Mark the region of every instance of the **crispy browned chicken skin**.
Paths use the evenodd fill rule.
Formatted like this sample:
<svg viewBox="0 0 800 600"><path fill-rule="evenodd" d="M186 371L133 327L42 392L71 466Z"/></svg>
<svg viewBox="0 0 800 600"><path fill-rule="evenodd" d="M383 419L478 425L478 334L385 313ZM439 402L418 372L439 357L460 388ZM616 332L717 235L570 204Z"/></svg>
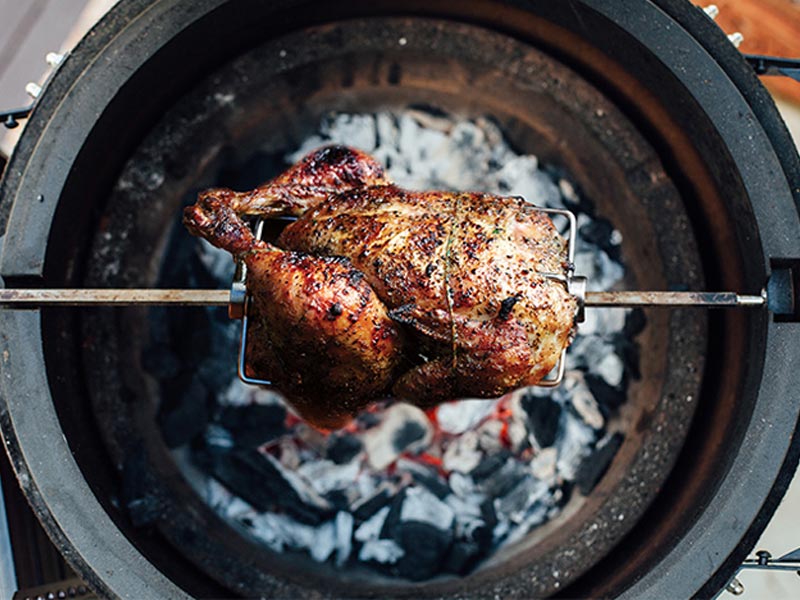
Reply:
<svg viewBox="0 0 800 600"><path fill-rule="evenodd" d="M573 334L576 302L562 284L541 274L564 272L565 243L547 216L521 199L476 193L414 192L398 188L386 179L382 168L369 155L340 145L316 150L276 179L247 193L215 188L201 193L196 204L185 210L184 222L190 232L203 237L248 264L247 286L252 296L247 373L273 381L306 420L321 428L340 428L371 401L390 395L425 407L457 397L495 397L522 386L535 384L552 369ZM241 217L247 215L266 218L292 215L299 218L284 229L274 246L256 239Z"/></svg>

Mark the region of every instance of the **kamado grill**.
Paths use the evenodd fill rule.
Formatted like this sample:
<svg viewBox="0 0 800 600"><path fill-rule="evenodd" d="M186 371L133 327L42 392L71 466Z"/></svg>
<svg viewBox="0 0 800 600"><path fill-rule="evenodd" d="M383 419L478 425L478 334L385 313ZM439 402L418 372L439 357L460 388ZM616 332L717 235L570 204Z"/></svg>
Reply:
<svg viewBox="0 0 800 600"><path fill-rule="evenodd" d="M679 0L536 2L291 2L132 0L119 3L66 58L47 83L4 174L0 204L5 230L0 258L1 432L21 486L55 544L87 583L107 597L331 596L450 597L705 597L725 587L773 513L798 463L799 365L800 161L774 105L747 62L703 10ZM359 471L384 479L402 534L356 534L371 517L353 497L320 494L327 508L297 517L318 545L334 504L339 512L328 533L351 527L327 554L253 538L259 527L232 516L232 504L246 502L248 519L264 524L273 502L243 479L256 455L273 466L256 468L269 491L308 472L311 449L329 459L333 443L290 421L273 423L281 432L246 452L224 430L246 403L215 406L246 351L246 274L220 267L179 225L180 209L211 185L249 188L277 174L292 155L315 140L357 143L369 122L369 145L411 179L436 157L408 158L415 136L464 152L456 187L472 168L512 195L523 180L507 165L532 164L549 210L570 241L564 273L551 273L579 298L588 315L605 307L636 307L618 322L619 373L594 376L592 355L564 356L546 384L584 382L592 400L581 406L565 392L556 403L542 390L507 398L458 432L443 419L419 424L431 446L413 452L414 437L381 468L370 455ZM525 470L549 451L557 458L545 517L513 538L494 529L492 548L456 564L455 548L467 548L447 499L458 494L453 472L485 495L491 461ZM456 522L431 571L423 554L412 561L403 524L411 497L417 502L416 533L436 506ZM494 419L500 432L495 451L479 445L469 469L445 454ZM362 441L388 425L390 406L360 417L348 434ZM368 540L393 542L405 553L393 563L355 557ZM589 436L565 475L568 422ZM521 509L523 522L537 506L504 490L492 507ZM233 334L212 306L226 306L244 325ZM199 384L201 403L170 413L176 395L187 399ZM201 490L210 484L226 494L223 512ZM258 235L275 236L282 224L257 223ZM421 492L422 470L443 480ZM279 506L267 520L297 513L298 506ZM609 257L613 278L605 277L596 257ZM546 477L526 472L506 488ZM299 448L295 463L284 458L287 446ZM599 336L596 316L584 334ZM597 267L586 280L580 264Z"/></svg>

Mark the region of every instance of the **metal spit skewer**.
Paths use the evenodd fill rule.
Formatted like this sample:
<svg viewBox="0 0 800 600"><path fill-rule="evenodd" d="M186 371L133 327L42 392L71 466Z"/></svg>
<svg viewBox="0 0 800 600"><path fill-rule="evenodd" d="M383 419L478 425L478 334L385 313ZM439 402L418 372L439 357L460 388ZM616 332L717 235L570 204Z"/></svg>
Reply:
<svg viewBox="0 0 800 600"><path fill-rule="evenodd" d="M202 289L197 290L181 289L0 289L0 305L32 307L52 305L72 306L99 305L122 306L133 305L227 306L230 301L230 290ZM708 308L741 307L757 307L766 305L766 295L742 295L731 292L714 292L628 291L614 291L594 292L585 292L584 307L704 307Z"/></svg>
<svg viewBox="0 0 800 600"><path fill-rule="evenodd" d="M246 270L244 264L239 262L231 290L141 289L0 289L0 305L33 307L49 305L75 306L92 305L110 305L115 306L140 305L228 306L231 318L241 318L245 316L243 308L247 293L245 284ZM741 295L731 292L661 291L606 291L600 292L586 291L586 278L574 277L572 270L575 258L576 217L570 210L536 207L541 211L551 215L560 215L568 220L569 230L567 237L567 263L569 267L566 274L543 274L548 277L562 281L580 300L581 307L699 307L713 308L766 306L767 301L766 291L759 295ZM255 223L254 234L257 239L262 239L264 221L260 219Z"/></svg>
<svg viewBox="0 0 800 600"><path fill-rule="evenodd" d="M218 290L212 289L193 290L189 289L0 289L0 305L32 307L52 305L71 306L102 305L116 306L137 305L172 305L195 306L227 306L230 301L230 291L225 289Z"/></svg>

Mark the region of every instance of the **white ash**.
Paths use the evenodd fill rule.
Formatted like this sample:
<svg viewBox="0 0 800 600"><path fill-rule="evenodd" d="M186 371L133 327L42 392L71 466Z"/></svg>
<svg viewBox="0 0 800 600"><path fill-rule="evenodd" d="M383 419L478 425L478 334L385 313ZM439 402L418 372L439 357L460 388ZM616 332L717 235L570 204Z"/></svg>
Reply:
<svg viewBox="0 0 800 600"><path fill-rule="evenodd" d="M365 542L360 551L358 557L360 561L367 562L373 561L384 564L391 564L395 563L404 556L405 552L397 543L389 539L376 539Z"/></svg>
<svg viewBox="0 0 800 600"><path fill-rule="evenodd" d="M329 460L317 460L303 463L297 469L297 473L310 483L314 490L319 494L323 495L334 490L342 490L348 488L355 481L360 469L359 464L354 461L340 466Z"/></svg>
<svg viewBox="0 0 800 600"><path fill-rule="evenodd" d="M558 451L553 447L548 447L539 451L531 462L531 469L534 476L543 481L554 483L555 476L557 471L557 467Z"/></svg>
<svg viewBox="0 0 800 600"><path fill-rule="evenodd" d="M352 548L352 543L354 524L354 516L350 513L345 511L341 511L337 513L334 523L335 531L335 543L336 559L335 563L338 567L342 567L346 563L350 556Z"/></svg>
<svg viewBox="0 0 800 600"><path fill-rule="evenodd" d="M259 449L283 474L309 506L327 507L326 520L315 526L299 522L278 509L260 513L214 479L192 476L192 483L218 513L247 527L254 536L275 551L303 551L319 562L329 561L342 569L357 562L387 565L403 560L406 552L392 539L380 538L394 496L405 489L399 520L423 521L439 528L452 526L457 539L468 539L485 524L483 511L487 503L497 512L488 553L519 540L536 527L559 515L564 493L562 486L574 480L580 463L590 455L605 432L606 418L589 383L592 377L625 394L625 364L615 342L622 334L628 311L592 309L568 352L566 382L556 389L533 388L524 391L538 398L554 400L561 409L554 443L550 447L538 448L520 401L522 391L499 400L467 400L445 403L429 413L405 404L386 404L370 409L370 419L358 422L344 434L357 438L364 447L338 465L327 455L329 438L300 421L289 411L286 434ZM576 241L576 272L589 277L590 290L611 289L621 284L625 268L612 257L623 236L613 228L603 247L584 238L581 229L596 222L590 211L583 211L581 194L566 177L543 170L536 156L516 154L494 121L484 118L465 120L416 108L394 113L332 115L285 161L291 164L319 145L342 143L362 149L381 161L396 184L413 189L475 190L504 195L518 195L540 206L576 209L579 232ZM278 393L245 385L237 379L216 393L217 406L237 407L284 402ZM197 257L222 287L229 285L234 269L228 254L199 241ZM226 452L235 446L235 434L212 422L205 433L204 444ZM510 457L484 480L472 476L486 459L503 453ZM422 436L398 447L394 442L398 433L411 422ZM335 494L349 506L331 512L329 494ZM372 502L385 498L385 504L358 518ZM238 334L238 323L230 324L232 333Z"/></svg>
<svg viewBox="0 0 800 600"><path fill-rule="evenodd" d="M455 495L461 498L467 498L475 495L476 487L474 481L471 476L456 471L450 473L448 480L448 485Z"/></svg>
<svg viewBox="0 0 800 600"><path fill-rule="evenodd" d="M622 359L616 354L610 353L603 356L596 364L596 370L608 384L614 387L618 386L621 382L623 376L624 366Z"/></svg>
<svg viewBox="0 0 800 600"><path fill-rule="evenodd" d="M466 474L476 468L484 456L479 447L479 434L475 431L467 431L450 442L445 451L442 459L444 468L448 471L458 471Z"/></svg>
<svg viewBox="0 0 800 600"><path fill-rule="evenodd" d="M567 410L562 413L564 433L557 445L558 457L556 465L557 473L565 480L570 481L574 479L578 467L583 459L590 454L593 443L597 441L597 436L595 431L580 419L574 416Z"/></svg>
<svg viewBox="0 0 800 600"><path fill-rule="evenodd" d="M549 485L534 476L530 475L523 478L506 494L494 500L495 509L497 513L508 519L512 522L518 524L526 518L531 508L546 497L549 491Z"/></svg>
<svg viewBox="0 0 800 600"><path fill-rule="evenodd" d="M464 402L448 402L439 406L437 410L437 422L440 429L446 433L455 434L461 434L472 429L478 424L484 421L489 414L495 409L496 401L491 401Z"/></svg>
<svg viewBox="0 0 800 600"><path fill-rule="evenodd" d="M581 371L571 371L565 375L563 384L564 390L569 397L569 401L586 424L597 430L602 429L605 424L605 420L597 402L588 387ZM612 356L619 360L616 354L612 353L606 356ZM600 365L597 370L602 370Z"/></svg>
<svg viewBox="0 0 800 600"><path fill-rule="evenodd" d="M407 489L400 516L401 521L414 521L427 523L439 529L448 529L452 524L455 516L451 507L424 488L413 486Z"/></svg>

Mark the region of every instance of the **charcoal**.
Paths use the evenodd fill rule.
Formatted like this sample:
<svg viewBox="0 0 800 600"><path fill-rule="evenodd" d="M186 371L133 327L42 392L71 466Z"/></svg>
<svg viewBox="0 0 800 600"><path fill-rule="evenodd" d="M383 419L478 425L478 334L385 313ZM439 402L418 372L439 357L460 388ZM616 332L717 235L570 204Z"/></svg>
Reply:
<svg viewBox="0 0 800 600"><path fill-rule="evenodd" d="M493 543L493 529L496 524L496 519L492 523L484 521L472 530L469 541L476 543L478 545L481 555L485 555L491 550Z"/></svg>
<svg viewBox="0 0 800 600"><path fill-rule="evenodd" d="M180 393L167 396L171 401L168 405L162 406L158 418L159 425L166 445L170 448L176 448L187 443L204 431L209 419L209 391L197 377L192 377L188 384Z"/></svg>
<svg viewBox="0 0 800 600"><path fill-rule="evenodd" d="M181 364L178 358L165 343L149 345L141 354L141 360L142 368L153 377L159 380L171 379L179 375Z"/></svg>
<svg viewBox="0 0 800 600"><path fill-rule="evenodd" d="M557 508L563 508L567 504L571 497L574 487L574 482L564 481L558 491L560 491L560 496L555 498Z"/></svg>
<svg viewBox="0 0 800 600"><path fill-rule="evenodd" d="M169 320L170 338L174 344L172 349L185 366L194 368L199 365L211 355L213 347L211 340L211 325L209 315L205 308L199 307L186 307L176 311L174 317Z"/></svg>
<svg viewBox="0 0 800 600"><path fill-rule="evenodd" d="M250 404L241 406L228 406L224 408L219 418L219 422L231 432L237 448L255 448L280 436L286 432L285 424L286 414L286 408L278 404Z"/></svg>
<svg viewBox="0 0 800 600"><path fill-rule="evenodd" d="M407 421L393 433L392 442L395 450L400 453L417 441L421 440L425 437L428 430L418 422L414 421Z"/></svg>
<svg viewBox="0 0 800 600"><path fill-rule="evenodd" d="M479 448L479 441L480 437L478 433L474 431L467 431L457 438L455 438L449 442L442 458L444 468L448 471L458 471L464 473L470 472L477 467L481 460L483 455Z"/></svg>
<svg viewBox="0 0 800 600"><path fill-rule="evenodd" d="M514 522L520 522L525 514L531 506L546 495L548 491L548 485L532 476L526 476L519 480L513 488L503 495L496 498L495 502L498 511L505 515Z"/></svg>
<svg viewBox="0 0 800 600"><path fill-rule="evenodd" d="M623 332L626 337L632 338L641 333L644 329L647 323L647 319L644 311L640 308L634 308L627 313Z"/></svg>
<svg viewBox="0 0 800 600"><path fill-rule="evenodd" d="M134 526L141 527L152 524L160 518L165 507L155 492L158 484L149 468L146 451L141 444L136 444L129 451L124 459L122 473L122 501Z"/></svg>
<svg viewBox="0 0 800 600"><path fill-rule="evenodd" d="M569 396L570 400L567 406L572 413L580 418L588 425L597 430L602 430L604 426L605 422L602 412L599 407L591 392L584 383L575 387L569 391Z"/></svg>
<svg viewBox="0 0 800 600"><path fill-rule="evenodd" d="M331 506L337 510L347 510L349 507L350 501L345 491L343 490L334 489L324 494L324 498L331 504Z"/></svg>
<svg viewBox="0 0 800 600"><path fill-rule="evenodd" d="M332 516L333 508L330 504L311 490L302 488L297 478L281 468L278 462L253 450L240 450L216 457L211 466L212 470L211 475L262 513L274 507L282 509L302 523L313 525L317 525Z"/></svg>
<svg viewBox="0 0 800 600"><path fill-rule="evenodd" d="M393 539L397 540L397 532L400 520L402 505L405 499L406 493L405 487L393 498L390 505L390 509L387 515L380 533L379 537L383 539Z"/></svg>
<svg viewBox="0 0 800 600"><path fill-rule="evenodd" d="M491 499L487 499L482 503L480 507L481 511L481 516L483 520L486 525L490 530L494 528L498 521L493 501Z"/></svg>
<svg viewBox="0 0 800 600"><path fill-rule="evenodd" d="M412 521L404 521L399 524L397 536L397 543L406 552L396 565L396 571L399 576L415 581L427 579L438 573L453 541L452 529L443 530L426 522Z"/></svg>
<svg viewBox="0 0 800 600"><path fill-rule="evenodd" d="M601 377L588 372L585 376L586 383L594 397L601 406L612 411L616 409L624 403L626 395L624 390L610 385Z"/></svg>
<svg viewBox="0 0 800 600"><path fill-rule="evenodd" d="M378 490L374 495L352 507L353 514L358 521L365 521L371 517L390 502L391 498L391 494L388 488L385 487Z"/></svg>
<svg viewBox="0 0 800 600"><path fill-rule="evenodd" d="M327 436L316 428L312 427L303 421L295 426L293 432L295 437L316 454L320 455L324 454L327 441Z"/></svg>
<svg viewBox="0 0 800 600"><path fill-rule="evenodd" d="M528 416L528 423L529 429L533 434L540 448L552 446L555 441L561 417L561 406L550 397L536 396L527 393L520 398L521 405Z"/></svg>
<svg viewBox="0 0 800 600"><path fill-rule="evenodd" d="M506 463L511 454L509 451L505 449L497 453L486 457L470 472L472 479L478 482L486 478L499 469Z"/></svg>
<svg viewBox="0 0 800 600"><path fill-rule="evenodd" d="M363 542L374 539L378 539L382 531L390 510L390 506L384 506L368 519L366 520L355 530L354 537L356 541Z"/></svg>
<svg viewBox="0 0 800 600"><path fill-rule="evenodd" d="M556 464L558 474L563 478L569 480L573 479L581 463L590 453L591 446L597 438L597 433L580 419L570 412L566 412L563 426L556 445L558 452L558 456Z"/></svg>
<svg viewBox="0 0 800 600"><path fill-rule="evenodd" d="M443 563L442 571L458 575L464 575L471 571L474 566L481 555L481 547L476 542L466 541L456 541L452 545Z"/></svg>
<svg viewBox="0 0 800 600"><path fill-rule="evenodd" d="M363 412L357 418L358 423L362 429L370 429L378 425L381 421L380 417L376 414L371 412Z"/></svg>
<svg viewBox="0 0 800 600"><path fill-rule="evenodd" d="M403 403L391 405L384 413L384 418L379 425L367 431L364 437L364 444L370 466L376 469L382 469L387 467L391 464L404 452L414 452L426 446L433 434L433 429L425 413L419 408Z"/></svg>
<svg viewBox="0 0 800 600"><path fill-rule="evenodd" d="M419 472L415 474L415 479L417 483L425 487L429 491L433 493L439 500L443 499L451 493L450 487L435 472L431 471L428 474Z"/></svg>
<svg viewBox="0 0 800 600"><path fill-rule="evenodd" d="M499 469L494 470L491 474L483 479L479 485L480 489L489 497L502 497L511 491L526 475L527 471L524 465L511 456Z"/></svg>
<svg viewBox="0 0 800 600"><path fill-rule="evenodd" d="M586 241L601 248L615 261L619 261L621 247L614 235L614 227L608 220L601 218L595 218L582 226L579 230L579 235Z"/></svg>
<svg viewBox="0 0 800 600"><path fill-rule="evenodd" d="M606 471L621 445L623 440L623 436L619 431L600 441L593 452L583 460L578 469L575 476L575 483L583 496L589 495Z"/></svg>
<svg viewBox="0 0 800 600"><path fill-rule="evenodd" d="M211 454L227 454L234 446L234 441L230 432L226 429L213 423L208 425L203 437L204 449L208 450Z"/></svg>
<svg viewBox="0 0 800 600"><path fill-rule="evenodd" d="M618 336L614 342L615 351L621 356L625 369L625 373L635 380L641 379L640 364L640 349L639 344L623 336Z"/></svg>
<svg viewBox="0 0 800 600"><path fill-rule="evenodd" d="M326 452L327 458L338 464L346 463L352 460L363 448L363 443L357 437L347 434L339 435L335 434L330 436Z"/></svg>

